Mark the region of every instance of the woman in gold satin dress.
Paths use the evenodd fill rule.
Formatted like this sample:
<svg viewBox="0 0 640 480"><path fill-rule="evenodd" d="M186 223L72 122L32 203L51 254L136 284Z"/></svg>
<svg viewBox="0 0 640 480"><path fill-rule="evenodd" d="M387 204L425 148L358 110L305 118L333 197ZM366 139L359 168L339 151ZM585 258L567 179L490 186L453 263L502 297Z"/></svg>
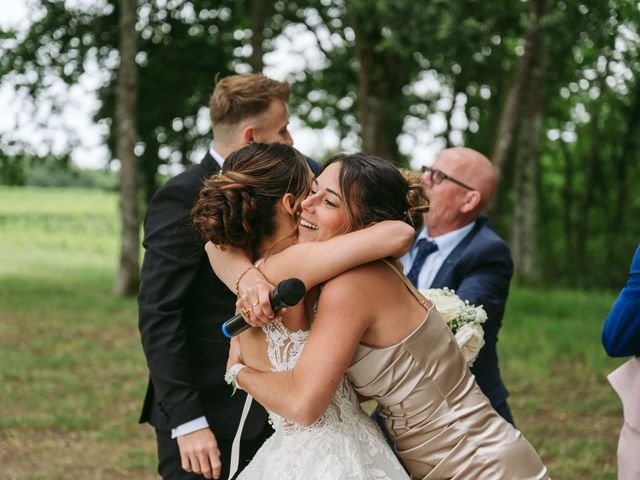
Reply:
<svg viewBox="0 0 640 480"><path fill-rule="evenodd" d="M288 372L260 372L247 367L236 370L235 382L267 408L301 425L310 425L323 414L345 372L359 394L377 401L398 455L414 479L537 479L548 479L547 470L536 452L524 436L496 413L475 382L450 330L432 305L420 295L390 261L377 261L350 270L326 281L307 295L313 321L310 334L298 363ZM410 205L405 199L399 207L397 199L407 194L406 181L402 190L399 172L387 162L370 156L357 154L335 156L314 183L310 196L303 202L299 233L299 242L320 241L344 232L358 229L377 221L404 219ZM298 258L293 247L271 257L261 265L261 272L272 282L297 275L309 286L304 271L313 270L316 276L327 260L310 257ZM261 323L273 317L266 295L269 288L264 281L249 289L248 283L259 279L254 276L244 276L238 307L251 310L250 322ZM247 265L240 252L208 248L211 261L220 277L231 285ZM243 362L237 339L232 344L228 368Z"/></svg>

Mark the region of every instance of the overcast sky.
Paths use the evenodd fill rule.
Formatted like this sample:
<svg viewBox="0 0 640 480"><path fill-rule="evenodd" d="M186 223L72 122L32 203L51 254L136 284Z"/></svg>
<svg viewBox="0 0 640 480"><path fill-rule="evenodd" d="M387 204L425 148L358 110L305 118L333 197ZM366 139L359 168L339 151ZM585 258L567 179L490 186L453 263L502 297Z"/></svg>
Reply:
<svg viewBox="0 0 640 480"><path fill-rule="evenodd" d="M51 104L45 98L36 105L16 93L12 85L6 82L0 85L0 136L26 142L37 154L45 155L49 150L55 154L65 151L74 138L78 143L72 153L72 161L83 168L102 168L107 164L108 151L104 143L106 127L94 124L91 117L99 105L94 92L101 82L101 72L96 68L84 75L79 85L68 87L61 81L52 79L48 95L54 97L64 96L67 100L63 112L58 115L51 112ZM321 56L313 36L300 30L294 37L296 41L295 46L283 37L276 42L276 50L265 56L265 74L283 81L292 72L304 69L306 64ZM429 124L409 118L405 125L406 134L400 137L400 148L403 153L410 153L413 159L412 164L416 168L423 164L432 162L436 152L442 146L433 136L444 126L444 122L435 115ZM343 140L341 145L336 132L330 129L314 130L306 127L299 119L292 117L290 128L296 147L308 155L322 157L324 152L338 148L354 150L356 143L351 139ZM26 26L34 12L29 10L30 0L0 0L0 28ZM417 84L417 88L426 89L437 88L437 82L427 77ZM465 127L464 103L459 106L460 114L454 117L461 127ZM89 0L66 0L72 4L95 3Z"/></svg>

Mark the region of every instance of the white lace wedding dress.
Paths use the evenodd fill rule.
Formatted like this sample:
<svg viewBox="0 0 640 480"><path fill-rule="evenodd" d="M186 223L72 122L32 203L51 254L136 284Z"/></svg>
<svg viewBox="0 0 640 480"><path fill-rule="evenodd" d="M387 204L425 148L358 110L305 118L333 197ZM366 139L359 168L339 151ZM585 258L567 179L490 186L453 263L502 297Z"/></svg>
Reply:
<svg viewBox="0 0 640 480"><path fill-rule="evenodd" d="M343 378L325 414L308 428L294 423L270 411L270 422L276 431L263 445L246 468L236 478L244 480L266 479L273 480L374 480L378 479L399 480L410 480L384 438L380 430L366 413L361 410L356 393L347 379ZM291 332L282 323L271 323L263 327L268 343L268 355L274 371L287 371L294 368L310 332L304 331Z"/></svg>

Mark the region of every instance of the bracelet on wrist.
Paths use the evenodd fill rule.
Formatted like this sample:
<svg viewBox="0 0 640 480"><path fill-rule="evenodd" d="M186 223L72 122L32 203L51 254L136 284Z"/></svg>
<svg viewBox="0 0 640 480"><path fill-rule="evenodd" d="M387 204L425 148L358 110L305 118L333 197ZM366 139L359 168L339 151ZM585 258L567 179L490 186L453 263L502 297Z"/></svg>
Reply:
<svg viewBox="0 0 640 480"><path fill-rule="evenodd" d="M236 378L239 371L247 366L241 363L236 363L227 369L224 378L225 382L233 387L232 395L234 395L237 389L243 390L238 383Z"/></svg>
<svg viewBox="0 0 640 480"><path fill-rule="evenodd" d="M256 266L252 264L243 271L238 277L235 283L235 286L236 296L240 296L239 291L239 285L242 278L252 269L258 268Z"/></svg>

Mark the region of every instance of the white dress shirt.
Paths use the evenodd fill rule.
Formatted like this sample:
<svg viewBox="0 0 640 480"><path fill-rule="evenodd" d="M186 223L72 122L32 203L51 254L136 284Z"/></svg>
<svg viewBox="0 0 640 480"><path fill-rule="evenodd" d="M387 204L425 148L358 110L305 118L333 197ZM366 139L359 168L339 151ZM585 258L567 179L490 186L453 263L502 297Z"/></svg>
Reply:
<svg viewBox="0 0 640 480"><path fill-rule="evenodd" d="M208 422L205 416L202 416L185 423L177 427L172 429L171 433L171 437L174 438L194 432L209 427ZM210 154L218 164L221 168L224 162L224 158L215 150L213 144L212 144L209 149Z"/></svg>
<svg viewBox="0 0 640 480"><path fill-rule="evenodd" d="M223 164L225 159L214 149L214 145L213 142L210 146L209 150L209 154L211 155L221 168Z"/></svg>
<svg viewBox="0 0 640 480"><path fill-rule="evenodd" d="M423 238L429 241L433 241L437 244L438 249L427 257L418 277L418 289L426 289L430 288L433 281L446 259L464 237L468 235L476 222L473 222L465 226L437 237L430 237L425 226L417 236L411 248L408 253L401 258L405 275L408 274L417 253L417 244L419 240Z"/></svg>

